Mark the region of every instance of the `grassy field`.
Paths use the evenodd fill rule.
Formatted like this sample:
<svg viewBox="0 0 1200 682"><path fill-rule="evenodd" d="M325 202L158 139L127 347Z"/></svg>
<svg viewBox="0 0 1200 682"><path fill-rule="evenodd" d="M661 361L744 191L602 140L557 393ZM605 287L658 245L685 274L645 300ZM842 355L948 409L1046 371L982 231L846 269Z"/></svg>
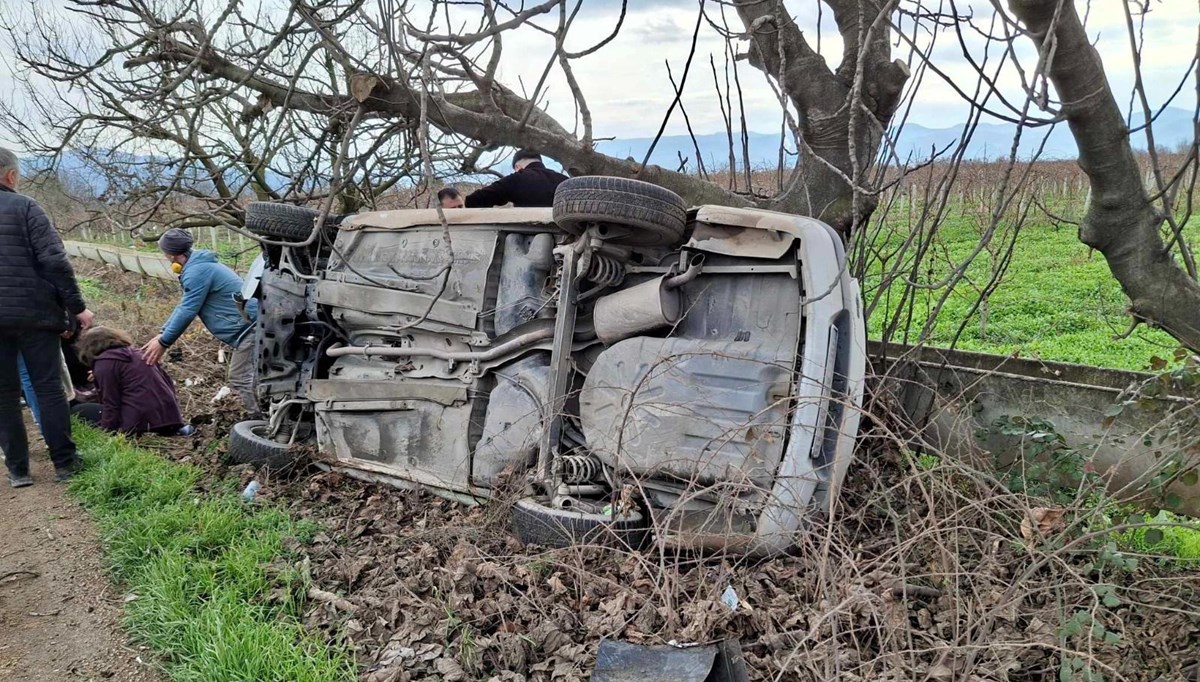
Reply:
<svg viewBox="0 0 1200 682"><path fill-rule="evenodd" d="M308 524L296 523L280 510L243 503L231 485L221 494L198 495L192 490L200 472L133 447L126 441L86 427L76 427L76 437L87 468L71 483L70 490L96 519L105 541L105 554L115 578L132 597L126 606L125 626L135 638L149 645L163 659L172 680L199 682L286 680L298 682L330 682L355 679L353 666L343 652L305 632L298 622L305 579L288 560L288 542L303 542L316 530Z"/></svg>
<svg viewBox="0 0 1200 682"><path fill-rule="evenodd" d="M1114 339L1128 330L1131 318L1124 312L1128 303L1102 256L1080 243L1073 227L1055 227L1033 219L1019 232L1007 271L987 302L985 325L980 311L971 311L992 273L997 258L985 251L967 268L967 275L944 304L936 320L930 342L939 346L951 346L960 327L964 327L956 345L958 349L1136 370L1147 369L1153 356L1169 357L1178 344L1163 331L1140 327L1127 339ZM980 237L976 219L960 215L946 219L936 243L917 280L925 284L941 282L975 247ZM911 308L910 338L917 337L945 290L920 290ZM871 336L878 339L886 321L896 309L895 299L902 286L893 283L891 299L885 294L870 321ZM883 262L872 258L864 285L869 300L879 292ZM904 341L903 332L892 340ZM896 242L901 232L887 241Z"/></svg>

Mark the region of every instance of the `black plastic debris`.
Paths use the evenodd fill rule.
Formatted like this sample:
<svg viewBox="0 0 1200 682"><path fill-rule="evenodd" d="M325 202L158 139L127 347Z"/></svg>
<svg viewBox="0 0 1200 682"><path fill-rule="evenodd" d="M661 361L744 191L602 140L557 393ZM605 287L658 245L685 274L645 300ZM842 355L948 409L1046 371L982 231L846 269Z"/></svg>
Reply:
<svg viewBox="0 0 1200 682"><path fill-rule="evenodd" d="M596 665L591 678L592 682L748 682L749 678L738 641L729 639L715 645L684 647L639 645L602 639L597 652Z"/></svg>

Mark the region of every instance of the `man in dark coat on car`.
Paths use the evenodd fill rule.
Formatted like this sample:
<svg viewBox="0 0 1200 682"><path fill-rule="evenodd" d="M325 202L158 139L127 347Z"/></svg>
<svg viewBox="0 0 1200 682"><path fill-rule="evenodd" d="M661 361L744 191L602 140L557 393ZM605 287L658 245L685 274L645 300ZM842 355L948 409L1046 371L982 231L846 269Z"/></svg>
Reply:
<svg viewBox="0 0 1200 682"><path fill-rule="evenodd" d="M28 441L19 401L21 386L18 370L18 354L23 358L37 398L43 436L56 470L56 480L65 481L77 471L79 462L70 430L70 413L61 378L60 335L71 328L71 316L77 320L80 330L89 328L94 315L87 309L62 242L45 212L34 200L16 192L20 180L19 160L10 150L0 148L0 446L4 453L10 483L14 488L32 485L29 468Z"/></svg>
<svg viewBox="0 0 1200 682"><path fill-rule="evenodd" d="M556 187L568 178L564 175L546 168L539 153L528 149L521 149L514 155L513 164L514 172L507 176L466 196L465 203L467 208L477 208L499 206L511 203L516 207L552 207Z"/></svg>

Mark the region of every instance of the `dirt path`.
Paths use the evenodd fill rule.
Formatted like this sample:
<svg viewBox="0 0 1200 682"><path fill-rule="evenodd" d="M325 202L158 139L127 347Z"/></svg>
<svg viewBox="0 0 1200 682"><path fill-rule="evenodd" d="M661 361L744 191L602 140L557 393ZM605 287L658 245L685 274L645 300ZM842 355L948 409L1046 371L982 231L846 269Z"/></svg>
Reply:
<svg viewBox="0 0 1200 682"><path fill-rule="evenodd" d="M0 679L9 682L45 682L107 680L138 682L157 682L164 678L137 658L149 660L147 653L129 644L119 628L121 596L106 577L99 552L97 534L86 513L66 495L65 486L53 482L53 469L43 448L32 454L33 487L13 491L4 476L0 490Z"/></svg>

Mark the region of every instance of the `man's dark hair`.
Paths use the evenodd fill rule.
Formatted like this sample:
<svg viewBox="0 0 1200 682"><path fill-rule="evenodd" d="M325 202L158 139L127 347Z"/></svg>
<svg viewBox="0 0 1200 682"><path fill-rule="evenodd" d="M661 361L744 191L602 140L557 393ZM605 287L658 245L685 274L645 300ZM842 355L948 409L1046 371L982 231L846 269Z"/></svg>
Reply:
<svg viewBox="0 0 1200 682"><path fill-rule="evenodd" d="M514 167L520 161L528 159L541 162L542 158L540 153L534 150L526 148L527 149L521 149L516 152L513 158L513 162Z"/></svg>
<svg viewBox="0 0 1200 682"><path fill-rule="evenodd" d="M455 188L451 187L445 187L438 191L437 198L440 201L447 198L458 198L460 195L459 191Z"/></svg>

